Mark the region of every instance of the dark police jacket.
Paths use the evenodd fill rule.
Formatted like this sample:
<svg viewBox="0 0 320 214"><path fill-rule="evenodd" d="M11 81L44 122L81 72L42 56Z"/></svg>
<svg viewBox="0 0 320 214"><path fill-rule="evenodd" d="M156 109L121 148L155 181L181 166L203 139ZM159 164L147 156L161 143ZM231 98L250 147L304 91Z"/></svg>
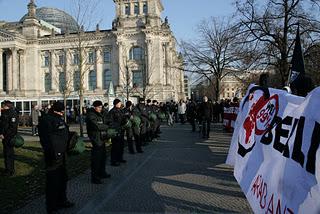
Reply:
<svg viewBox="0 0 320 214"><path fill-rule="evenodd" d="M68 142L69 134L69 128L61 116L55 113L50 111L47 115L44 115L39 124L39 132L40 142L44 151L46 162L48 166L57 161L64 159L64 156L67 151Z"/></svg>
<svg viewBox="0 0 320 214"><path fill-rule="evenodd" d="M0 134L4 135L5 140L6 139L10 139L14 137L17 133L18 127L18 113L15 108L11 108L9 109L3 110L1 115L0 122Z"/></svg>
<svg viewBox="0 0 320 214"><path fill-rule="evenodd" d="M143 123L147 123L149 118L148 114L148 110L146 105L141 103L139 103L134 109L134 111L133 109L135 115L138 115L141 119Z"/></svg>
<svg viewBox="0 0 320 214"><path fill-rule="evenodd" d="M104 133L107 131L108 127L108 125L106 125L104 119L104 115L95 111L94 108L90 108L92 109L89 109L86 116L86 120L87 132L90 139L94 146L95 145L102 145L104 142L102 138L102 133Z"/></svg>
<svg viewBox="0 0 320 214"><path fill-rule="evenodd" d="M107 119L107 124L111 126L111 128L116 129L118 131L120 131L123 124L124 125L126 121L126 120L125 116L123 112L124 111L115 107L108 112Z"/></svg>

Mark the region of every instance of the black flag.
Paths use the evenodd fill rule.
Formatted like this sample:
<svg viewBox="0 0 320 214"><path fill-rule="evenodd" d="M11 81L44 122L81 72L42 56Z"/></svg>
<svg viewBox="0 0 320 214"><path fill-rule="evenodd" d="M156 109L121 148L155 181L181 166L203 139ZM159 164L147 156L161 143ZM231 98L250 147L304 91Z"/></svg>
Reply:
<svg viewBox="0 0 320 214"><path fill-rule="evenodd" d="M290 84L294 83L300 79L299 76L303 76L305 73L305 69L303 56L301 44L299 28L299 24L298 27L295 41L295 45L293 53L292 61L291 62L291 70L289 78L289 82Z"/></svg>

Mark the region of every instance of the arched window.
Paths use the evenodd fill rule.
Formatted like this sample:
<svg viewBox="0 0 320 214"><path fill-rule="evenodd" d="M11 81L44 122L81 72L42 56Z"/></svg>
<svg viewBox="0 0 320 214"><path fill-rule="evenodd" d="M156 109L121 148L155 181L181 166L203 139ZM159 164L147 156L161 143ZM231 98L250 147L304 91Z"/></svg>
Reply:
<svg viewBox="0 0 320 214"><path fill-rule="evenodd" d="M112 74L110 70L109 69L105 69L107 70L104 70L103 77L103 89L108 89L109 85L112 80Z"/></svg>
<svg viewBox="0 0 320 214"><path fill-rule="evenodd" d="M104 63L110 63L111 61L111 54L110 50L106 50L108 49L104 50L103 59L104 59Z"/></svg>
<svg viewBox="0 0 320 214"><path fill-rule="evenodd" d="M125 13L126 15L130 15L130 4L125 4Z"/></svg>
<svg viewBox="0 0 320 214"><path fill-rule="evenodd" d="M51 74L49 73L45 73L45 81L44 79L45 83L45 92L49 92L51 89Z"/></svg>
<svg viewBox="0 0 320 214"><path fill-rule="evenodd" d="M129 59L132 60L140 60L144 59L144 52L142 48L140 47L135 47L131 48L131 49L129 53Z"/></svg>
<svg viewBox="0 0 320 214"><path fill-rule="evenodd" d="M140 13L139 7L139 3L137 2L138 3L134 3L134 14L137 15Z"/></svg>
<svg viewBox="0 0 320 214"><path fill-rule="evenodd" d="M60 72L59 75L59 90L60 92L64 92L66 89L66 73L64 72Z"/></svg>
<svg viewBox="0 0 320 214"><path fill-rule="evenodd" d="M95 90L97 86L97 79L96 72L93 70L92 69L89 73L89 80L88 84L89 86L89 90Z"/></svg>
<svg viewBox="0 0 320 214"><path fill-rule="evenodd" d="M144 2L143 5L143 13L146 14L148 13L148 7L147 2Z"/></svg>
<svg viewBox="0 0 320 214"><path fill-rule="evenodd" d="M80 89L80 72L79 71L75 71L74 73L73 80L74 90L77 91Z"/></svg>

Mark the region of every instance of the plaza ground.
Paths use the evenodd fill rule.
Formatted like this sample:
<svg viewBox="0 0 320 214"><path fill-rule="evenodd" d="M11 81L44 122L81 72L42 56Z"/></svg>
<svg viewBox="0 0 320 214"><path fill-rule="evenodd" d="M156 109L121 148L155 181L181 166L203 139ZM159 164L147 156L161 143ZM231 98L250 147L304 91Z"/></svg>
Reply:
<svg viewBox="0 0 320 214"><path fill-rule="evenodd" d="M118 167L110 167L108 161L107 170L113 177L106 179L102 185L95 185L90 183L90 170L85 171L69 181L68 190L69 199L77 204L73 209L61 210L61 213L173 213L252 213L250 207L234 177L232 168L224 164L230 144L231 134L223 132L221 124L214 124L209 139L202 139L198 133L191 132L189 125L175 124L174 127L163 126L161 137L153 143L145 147L145 153L132 155L126 153L125 157L129 162ZM15 212L23 214L32 213L45 213L44 196L41 196Z"/></svg>

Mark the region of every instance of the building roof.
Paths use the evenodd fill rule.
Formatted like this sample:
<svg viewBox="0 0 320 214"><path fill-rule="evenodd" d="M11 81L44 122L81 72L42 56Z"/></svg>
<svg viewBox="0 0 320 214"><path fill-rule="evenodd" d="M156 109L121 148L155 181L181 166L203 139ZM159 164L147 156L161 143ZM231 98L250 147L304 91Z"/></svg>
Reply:
<svg viewBox="0 0 320 214"><path fill-rule="evenodd" d="M36 17L40 20L42 20L56 27L61 29L61 30L63 34L67 29L69 32L76 32L78 29L78 25L74 18L72 16L65 12L59 9L55 8L42 7L36 9ZM27 14L20 19L20 22L22 22L27 18Z"/></svg>

